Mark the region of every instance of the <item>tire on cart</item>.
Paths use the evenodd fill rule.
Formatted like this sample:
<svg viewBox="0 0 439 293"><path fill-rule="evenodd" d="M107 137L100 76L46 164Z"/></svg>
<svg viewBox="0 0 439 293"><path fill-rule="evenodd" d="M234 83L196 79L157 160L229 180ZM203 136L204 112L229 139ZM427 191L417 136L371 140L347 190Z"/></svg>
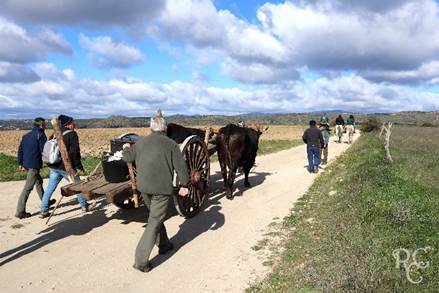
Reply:
<svg viewBox="0 0 439 293"><path fill-rule="evenodd" d="M210 163L210 159L207 147L203 140L197 136L190 136L180 145L180 149L186 162L190 177L189 194L184 197L178 195L174 196L174 203L178 213L186 218L190 218L196 215L199 211L203 203L209 188Z"/></svg>

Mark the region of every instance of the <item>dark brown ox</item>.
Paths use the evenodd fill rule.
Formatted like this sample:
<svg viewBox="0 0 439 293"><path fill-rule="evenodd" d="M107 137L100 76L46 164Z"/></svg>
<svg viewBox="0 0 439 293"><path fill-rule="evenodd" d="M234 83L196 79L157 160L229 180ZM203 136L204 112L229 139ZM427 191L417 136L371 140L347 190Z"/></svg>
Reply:
<svg viewBox="0 0 439 293"><path fill-rule="evenodd" d="M245 175L244 183L245 187L251 187L248 178L249 173L254 164L257 153L259 138L263 131L269 127L263 129L260 127L251 128L247 127L241 127L233 124L229 124L219 130L216 140L217 152L226 191L226 195L228 199L233 199L233 185L238 167L242 167Z"/></svg>
<svg viewBox="0 0 439 293"><path fill-rule="evenodd" d="M200 138L204 140L205 138L205 131L200 129L194 128L185 127L177 124L171 123L170 122L167 126L167 136L175 141L176 143L181 144L186 138L190 136L195 135L199 136Z"/></svg>

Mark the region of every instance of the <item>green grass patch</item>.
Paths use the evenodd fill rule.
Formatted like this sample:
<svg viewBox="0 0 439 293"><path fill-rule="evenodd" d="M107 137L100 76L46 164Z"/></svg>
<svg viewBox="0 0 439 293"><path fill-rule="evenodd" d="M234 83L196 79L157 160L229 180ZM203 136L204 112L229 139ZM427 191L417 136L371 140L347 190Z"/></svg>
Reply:
<svg viewBox="0 0 439 293"><path fill-rule="evenodd" d="M413 136L407 135L407 130L402 127L395 127L391 137L392 154L395 162L389 165L384 158L383 142L375 134L365 134L344 154L327 169L331 170L319 175L309 191L297 202L289 216L284 219L284 227L288 232L287 240L283 244L285 248L274 265L273 270L263 282L251 286L246 292L436 292L439 287L439 212L439 189L437 183L439 165L436 160L439 146L438 133L434 134L427 128L411 129ZM435 250L418 254L418 261L429 262L429 266L424 269L414 266L409 269L411 278L416 281L423 280L418 284L411 284L406 276L406 270L402 267L396 269L396 261L392 253L395 249L402 248L408 249L412 254L416 249L429 246Z"/></svg>
<svg viewBox="0 0 439 293"><path fill-rule="evenodd" d="M265 238L266 239L259 240L256 245L255 245L251 247L254 251L258 251L266 247L269 242L269 240Z"/></svg>
<svg viewBox="0 0 439 293"><path fill-rule="evenodd" d="M260 140L259 143L258 155L264 155L274 153L294 147L302 144L304 143L300 140Z"/></svg>
<svg viewBox="0 0 439 293"><path fill-rule="evenodd" d="M10 156L4 154L0 154L0 182L21 180L25 180L27 172L20 172L18 169L18 162L16 157ZM101 159L98 157L82 157L82 163L84 167L86 175L91 173L94 169ZM49 168L43 167L41 171L42 178L48 178L49 174ZM100 165L97 172L101 172L102 168Z"/></svg>

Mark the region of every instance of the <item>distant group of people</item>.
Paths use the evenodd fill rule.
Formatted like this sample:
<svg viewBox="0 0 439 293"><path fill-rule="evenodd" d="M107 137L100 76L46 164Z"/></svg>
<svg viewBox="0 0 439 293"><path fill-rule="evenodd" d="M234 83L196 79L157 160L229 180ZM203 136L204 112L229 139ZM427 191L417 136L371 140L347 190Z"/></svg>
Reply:
<svg viewBox="0 0 439 293"><path fill-rule="evenodd" d="M329 115L325 112L320 119L319 127L317 127L317 123L314 119L309 122L310 127L306 129L302 137L303 141L307 144L308 171L314 173L318 173L320 164L327 164L328 156L328 148L330 133ZM342 136L345 131L348 133L348 143L352 143L352 138L355 131L355 120L353 114L348 116L346 123L341 114L335 119L336 135L340 144Z"/></svg>
<svg viewBox="0 0 439 293"><path fill-rule="evenodd" d="M353 115L351 115L347 118L346 123L342 115L339 115L336 119L335 124L336 122L336 135L338 139L338 142L341 143L343 134L345 131L348 135L348 143L351 143L352 141L353 134L355 133L355 120Z"/></svg>
<svg viewBox="0 0 439 293"><path fill-rule="evenodd" d="M50 172L48 185L45 191L43 187L43 181L40 172L43 166L42 155L45 143L48 141L45 133L46 125L45 119L41 117L34 118L34 125L31 131L25 134L22 138L18 149L18 153L17 157L19 165L19 171L27 173L25 185L19 197L15 216L21 219L31 217L30 213L26 211L26 204L30 194L34 186L40 198L40 218L44 218L49 216L49 207L57 202L51 198L60 181L64 178L68 180L68 175L63 161L48 165ZM78 136L75 130L76 126L76 122L72 117L65 115L59 115L58 119L61 130L63 134L63 140L69 155L73 170L75 171L77 177L79 171L84 171L81 161L81 157ZM77 199L83 211L87 212L92 206L84 199L83 195L79 193Z"/></svg>

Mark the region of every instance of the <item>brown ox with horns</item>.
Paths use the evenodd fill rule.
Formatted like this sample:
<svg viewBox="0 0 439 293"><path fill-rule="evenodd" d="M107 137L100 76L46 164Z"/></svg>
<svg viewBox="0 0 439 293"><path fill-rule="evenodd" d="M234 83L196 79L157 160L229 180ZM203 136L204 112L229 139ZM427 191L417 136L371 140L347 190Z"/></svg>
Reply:
<svg viewBox="0 0 439 293"><path fill-rule="evenodd" d="M244 183L245 187L250 187L250 183L248 177L250 171L254 164L257 153L259 138L262 133L268 129L268 127L263 127L258 125L254 125L245 127L241 127L233 124L230 124L219 129L216 138L216 142L218 157L224 182L224 186L226 190L226 195L228 199L233 199L233 185L238 168L242 167L245 175Z"/></svg>

